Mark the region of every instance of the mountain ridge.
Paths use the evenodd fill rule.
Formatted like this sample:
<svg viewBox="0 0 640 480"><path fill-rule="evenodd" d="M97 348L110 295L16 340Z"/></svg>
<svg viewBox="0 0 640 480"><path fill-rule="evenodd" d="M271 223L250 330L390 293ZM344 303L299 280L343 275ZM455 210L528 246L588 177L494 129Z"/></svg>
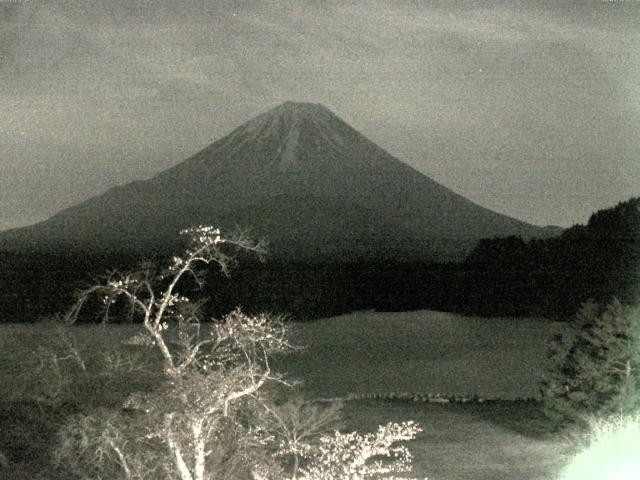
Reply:
<svg viewBox="0 0 640 480"><path fill-rule="evenodd" d="M480 238L498 236L547 237L556 233L484 208L441 185L388 153L320 104L285 102L255 117L185 160L149 179L119 186L63 211L34 226L0 233L0 239L10 243L12 238L34 243L46 241L106 248L115 244L145 245L170 242L180 229L196 224L211 223L227 227L238 222L233 219L242 216L240 223L259 234L271 237L279 255L288 255L276 246L285 239L300 252L318 250L320 240L334 256L356 257L384 254L394 258L413 257L446 260L463 256ZM310 232L332 231L334 236L307 237ZM451 246L430 251L429 243Z"/></svg>

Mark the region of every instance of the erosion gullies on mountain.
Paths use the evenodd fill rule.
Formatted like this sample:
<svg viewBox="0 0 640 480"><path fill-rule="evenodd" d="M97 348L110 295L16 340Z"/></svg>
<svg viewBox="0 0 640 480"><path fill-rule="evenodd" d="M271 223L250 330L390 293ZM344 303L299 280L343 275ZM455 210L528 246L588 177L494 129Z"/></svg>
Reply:
<svg viewBox="0 0 640 480"><path fill-rule="evenodd" d="M471 249L477 240L484 237L519 235L526 238L549 236L550 232L478 206L403 163L363 136L322 105L287 102L256 117L188 159L150 179L121 186L64 211L36 226L3 233L0 239L66 244L90 248L143 247L171 242L182 228L197 224L219 224L225 227L236 225L252 229L256 235L268 235L274 255L288 259L388 257L439 260L458 259Z"/></svg>

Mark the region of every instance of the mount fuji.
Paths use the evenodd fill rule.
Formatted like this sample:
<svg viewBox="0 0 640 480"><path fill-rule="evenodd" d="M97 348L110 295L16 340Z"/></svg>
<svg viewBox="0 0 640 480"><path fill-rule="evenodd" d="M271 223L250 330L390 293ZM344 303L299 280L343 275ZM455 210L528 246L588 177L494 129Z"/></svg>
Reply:
<svg viewBox="0 0 640 480"><path fill-rule="evenodd" d="M180 229L195 225L209 224L230 228L236 225L250 228L254 237L269 237L271 255L288 260L335 260L373 258L452 260L462 258L480 238L515 235L525 238L546 237L560 233L555 229L537 227L479 206L434 181L391 155L358 132L325 107L318 104L286 102L254 118L191 157L149 179L120 186L60 212L42 223L0 233L0 246L25 245L47 245L65 248L102 249L147 249L174 243Z"/></svg>

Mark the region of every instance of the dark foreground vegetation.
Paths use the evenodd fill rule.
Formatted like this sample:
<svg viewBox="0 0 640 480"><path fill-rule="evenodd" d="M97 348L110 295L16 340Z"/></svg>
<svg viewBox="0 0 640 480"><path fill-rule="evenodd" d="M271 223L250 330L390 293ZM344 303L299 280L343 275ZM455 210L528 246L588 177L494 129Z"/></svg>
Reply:
<svg viewBox="0 0 640 480"><path fill-rule="evenodd" d="M268 258L264 264L252 258L241 258L229 278L216 271L207 272L205 296L209 296L208 313L219 316L241 305L248 312L268 311L287 314L297 320L313 319L360 310L399 311L429 309L487 316L540 316L559 319L571 318L582 303L589 300L607 304L614 296L626 304L635 304L640 296L640 199L636 198L593 214L587 225L575 225L555 238L525 241L517 237L482 240L462 263L433 264L387 260L342 262L292 263L279 258ZM1 253L0 280L4 287L1 293L0 316L4 321L33 321L66 308L73 302L72 292L90 283L99 275L110 269L130 269L142 259L153 260L170 258L171 250L141 253L122 251L62 251L29 248L19 251Z"/></svg>
<svg viewBox="0 0 640 480"><path fill-rule="evenodd" d="M213 478L240 480L306 480L390 478L411 471L411 454L403 442L412 441L422 428L411 420L381 425L372 433L328 431L339 419L340 403L318 406L295 393L293 380L272 368L272 361L297 349L289 341L286 327L279 318L263 314L250 316L237 309L213 323L203 318L199 302L177 292L176 286L187 276L199 286L206 267L228 271L238 251L262 255L264 244L243 236L225 237L213 226L200 226L180 232L189 238L182 255L172 257L168 266L161 269L149 264L131 272L110 272L106 278L82 291L70 312L48 325L36 325L32 332L41 337L31 348L24 345L1 361L0 380L5 388L0 400L7 403L5 412L0 412L0 419L20 417L23 422L2 424L10 455L0 452L0 474L13 478L159 480L209 480ZM81 343L72 325L91 297L96 297L105 306L102 327L90 326L89 342ZM139 322L129 326L136 333L123 338L117 334L128 330L125 325L112 336L106 328L120 298ZM32 445L45 436L53 441L40 452L33 452ZM16 343L20 340L6 327L5 332ZM28 453L25 465L15 460Z"/></svg>
<svg viewBox="0 0 640 480"><path fill-rule="evenodd" d="M114 433L119 421L139 425L141 414L128 399L132 394L152 395L164 385L159 352L140 345L132 345L127 341L142 330L141 325L86 325L63 329L47 323L35 325L3 325L0 340L0 380L4 388L0 394L0 450L10 462L9 467L0 471L0 478L49 480L83 478L69 470L78 460L89 461L83 468L89 479L99 465L91 465L92 459L80 456L93 453L74 450L79 456L69 458L67 449L75 442L96 441L87 436L86 428L108 419L104 433ZM382 424L411 420L423 426L423 431L407 444L413 455L412 476L464 480L509 480L516 477L525 480L553 479L567 461L568 445L563 436L553 434L553 424L545 417L541 403L528 401L492 401L481 403L431 404L402 399L394 400L357 400L344 402L342 420L333 426L344 431L373 432ZM361 345L359 331L349 326L370 320L357 317L355 322L345 322L338 319L291 325L293 342L301 345L304 339L316 338L318 342L309 349L293 352L274 364L274 368L305 381L302 392L307 400L341 396L354 388L345 376L352 374L348 352L338 351L341 362L320 364L331 355L327 350L340 337L350 345L360 345L358 355L377 354L380 347ZM405 372L402 359L391 356L399 344L412 339L411 352L417 357L422 336L414 333L418 311L405 318L404 314L369 314L398 326L385 332L390 343L385 353L394 370ZM411 377L412 386L387 383L386 389L429 391L433 374L450 368L446 359L438 360L428 348L421 353L428 358L420 365L432 369ZM444 323L435 312L421 312L424 324L431 325L424 337L441 327L450 332L456 323L465 332L474 328L491 330L489 324L453 316ZM374 381L384 365L362 359L358 367L363 383L359 392L380 391ZM497 341L504 357L517 361L522 351L506 327ZM457 346L456 353L464 359L475 357L475 335L459 335L468 342ZM488 387L494 386L496 369L485 368L473 379ZM542 349L542 337L525 338ZM327 402L312 402L316 407L324 409L332 404ZM523 370L539 372L540 365L533 364ZM96 423L77 422L84 418L94 418ZM463 391L470 391L476 383L467 383ZM318 361L315 357L324 349L326 355ZM106 447L104 460L113 461ZM82 359L88 375L77 360ZM108 478L122 478L116 472ZM75 350L79 358L68 356ZM330 384L321 379L332 379Z"/></svg>
<svg viewBox="0 0 640 480"><path fill-rule="evenodd" d="M574 283L561 284L578 296L587 293L602 303L586 303L557 340L540 393L545 402L532 402L534 423L518 422L516 438L543 438L543 442L558 442L553 429L570 426L589 433L585 415L627 415L636 413L640 378L640 335L638 310L613 298L619 295L626 304L636 302L634 278L637 255L637 200L593 216L588 225L565 234L550 243L504 239L483 241L462 265L419 267L409 265L353 264L312 269L326 287L310 297L304 269L289 270L288 282L269 289L273 270L253 262L230 279L207 268L216 265L225 273L235 260L224 249L239 247L241 251L261 253L262 245L240 237L225 239L212 227L190 228L191 242L182 255L156 264L150 262L128 272L130 258L120 256L118 268L97 283L88 284L65 319L68 326L32 326L38 339L28 348L5 324L5 350L17 349L0 362L4 393L0 398L0 423L4 433L0 450L0 469L14 478L101 478L205 480L212 471L217 478L352 478L354 463L334 460L372 451L368 445L388 440L383 452L396 463L368 463L366 469L406 472L412 461L407 449L392 444L417 439L422 431L414 420L380 426L376 434L323 434L339 418L332 408L314 406L329 400L282 393L293 386L288 377L273 373L274 360L294 350L280 318L234 311L209 324L205 318L248 301L250 310L290 310L291 290L301 293L294 310L316 316L318 306L331 309L374 307L380 309L419 307L431 272L462 274L465 281L482 264L486 283L503 277L498 299L514 285L504 283L508 270L514 283L526 267L524 250L542 263L547 274L563 263L559 252L569 255L579 246L596 255L579 270L565 270ZM67 323L83 318L133 320L134 324L107 331L105 326L85 326L88 342L82 344ZM483 424L474 439L487 429L486 419L501 424L493 410L478 406L467 410L451 410L454 416L471 412L471 418ZM55 256L59 270L45 270L51 283L40 283L54 292L60 291L59 274L74 276L64 255ZM519 304L520 312L544 313L534 296L508 296L510 309ZM398 303L393 289L408 288L407 272L422 272L423 286L416 282ZM326 301L345 296L340 288L360 292L360 303L347 304ZM195 294L206 276L210 309L203 309ZM361 335L372 327L368 324L353 337L375 351L373 335ZM515 470L502 464L486 478L511 478ZM479 293L461 289L461 308L467 310ZM468 472L453 468L457 478L478 478L473 458ZM555 471L560 462L543 449L542 458L549 460L544 475ZM545 478L541 469L518 472L519 478ZM577 277L587 271L604 282L599 287ZM84 257L82 262L89 271L98 268L97 257ZM324 333L343 342L348 336L333 328ZM308 428L315 440L306 444L298 434ZM378 280L377 289L367 291L369 274ZM606 274L601 253L617 275ZM521 351L523 342L509 342L510 348ZM446 351L451 336L439 335ZM477 363L480 353L472 348L469 354ZM337 270L344 272L339 283L332 276ZM442 328L452 327L451 322L435 322ZM365 391L373 382L363 375ZM400 334L396 323L388 337ZM504 443L503 435L486 440ZM473 376L475 390L483 376ZM53 296L52 308L64 296ZM109 316L95 317L98 308ZM493 310L503 305L486 302ZM422 349L425 341L414 335ZM403 359L397 352L387 358ZM411 398L397 394L387 398Z"/></svg>
<svg viewBox="0 0 640 480"><path fill-rule="evenodd" d="M568 344L560 345L550 366L547 407L562 413L575 406L592 414L603 408L618 410L622 399L630 399L632 384L616 373L602 375L608 365L630 363L630 372L638 383L638 348L620 320L629 319L619 304L604 307L591 304L584 307L575 327L548 321L493 319L483 320L433 312L387 313L361 313L339 318L290 325L292 343L310 347L283 357L273 367L305 381L302 392L309 399L344 397L346 392L422 391L467 392L496 391L500 379L518 389L518 397L530 394L522 372L538 378L543 368L542 355L527 363L522 351L544 352L547 337L540 334L557 326L567 331ZM122 417L105 417L109 420L137 421L140 414L133 408L121 409L132 393L151 394L162 386L161 355L156 351L127 341L142 329L141 325L81 325L66 331L49 322L36 325L3 325L0 340L0 377L3 387L0 397L0 450L11 463L0 472L13 479L70 479L69 465L58 464L61 438L81 442L82 437L69 436L79 417L120 410ZM488 401L481 403L423 403L395 394L393 400L354 400L345 402L340 428L365 432L375 431L377 424L411 419L423 426L423 430L409 446L413 455L413 475L462 480L543 480L564 478L557 474L572 461L573 454L590 442L576 430L557 432L557 422L540 401ZM490 352L484 362L476 349L489 338L505 367L492 368ZM606 350L613 355L591 358L580 354L586 349L602 348L612 336L618 340L616 348ZM462 378L453 359L480 366L467 378ZM364 343L361 335L366 324L377 334ZM592 392L595 382L604 388L589 398L583 393ZM569 385L570 395L555 387L561 382ZM453 332L459 332L452 346L448 345ZM588 341L595 338L602 340L600 346ZM448 380L446 386L433 376ZM511 369L515 377L504 378ZM83 360L88 375L77 360ZM442 354L453 349L450 358ZM603 322L612 327L603 330Z"/></svg>

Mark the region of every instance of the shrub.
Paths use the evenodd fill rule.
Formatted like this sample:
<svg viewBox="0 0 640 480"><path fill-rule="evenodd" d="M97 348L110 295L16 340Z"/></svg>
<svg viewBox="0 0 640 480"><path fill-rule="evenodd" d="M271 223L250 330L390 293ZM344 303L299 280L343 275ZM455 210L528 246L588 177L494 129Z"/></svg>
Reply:
<svg viewBox="0 0 640 480"><path fill-rule="evenodd" d="M377 432L364 435L354 432L343 434L337 431L332 435L325 435L320 438L318 448L308 450L309 464L301 470L300 480L361 480L379 478L393 479L397 473L403 474L411 470L411 454L405 446L396 443L411 440L422 430L413 422L405 422L400 424L392 423L379 427Z"/></svg>

